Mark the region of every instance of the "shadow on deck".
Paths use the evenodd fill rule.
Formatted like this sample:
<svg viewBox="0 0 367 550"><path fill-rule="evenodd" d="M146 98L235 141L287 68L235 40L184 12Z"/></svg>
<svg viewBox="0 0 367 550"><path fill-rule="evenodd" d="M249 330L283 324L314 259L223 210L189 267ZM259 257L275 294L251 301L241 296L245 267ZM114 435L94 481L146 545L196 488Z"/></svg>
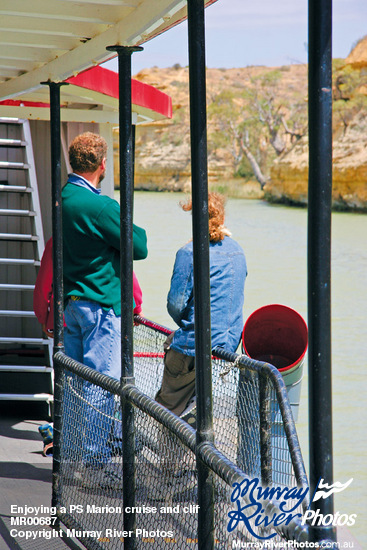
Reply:
<svg viewBox="0 0 367 550"><path fill-rule="evenodd" d="M48 509L51 505L52 463L52 456L46 457L42 455L43 444L42 439L38 431L38 426L47 422L47 410L43 404L36 403L32 404L20 402L1 402L0 408L0 550L63 550L67 548L66 543L60 538L48 538L51 532L49 527L42 525L12 525L12 518L21 517L49 517ZM16 507L44 507L47 511L38 515L32 512L26 515L20 510L14 513ZM16 532L33 533L28 539L24 536L14 536Z"/></svg>

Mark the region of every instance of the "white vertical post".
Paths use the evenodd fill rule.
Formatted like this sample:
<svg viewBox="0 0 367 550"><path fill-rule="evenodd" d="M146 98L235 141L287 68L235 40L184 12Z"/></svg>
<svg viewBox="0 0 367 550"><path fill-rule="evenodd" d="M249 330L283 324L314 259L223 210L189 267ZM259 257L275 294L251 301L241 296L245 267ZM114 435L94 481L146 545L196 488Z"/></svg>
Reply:
<svg viewBox="0 0 367 550"><path fill-rule="evenodd" d="M107 160L106 169L106 174L101 184L101 190L103 195L106 195L112 198L114 197L114 162L113 155L114 157L113 146L113 125L109 123L100 123L99 127L101 127L99 131L101 136L106 140L108 148Z"/></svg>

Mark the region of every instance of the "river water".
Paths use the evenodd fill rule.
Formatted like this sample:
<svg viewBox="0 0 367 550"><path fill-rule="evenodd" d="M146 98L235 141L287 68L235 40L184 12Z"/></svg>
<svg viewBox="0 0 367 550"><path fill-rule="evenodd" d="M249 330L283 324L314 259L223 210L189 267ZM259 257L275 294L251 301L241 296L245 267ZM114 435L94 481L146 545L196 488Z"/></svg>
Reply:
<svg viewBox="0 0 367 550"><path fill-rule="evenodd" d="M367 365L367 301L366 284L367 262L367 216L347 213L332 213L332 317L334 480L344 483L353 477L353 484L335 496L335 510L343 514L358 514L356 525L349 530L367 549L366 522L366 450L367 446L366 425L367 418L364 397L365 384L364 371ZM274 303L284 304L296 310L307 320L307 211L303 209L271 205L261 201L228 199L226 224L245 251L248 265L248 275L245 288L244 319L261 306ZM174 324L166 310L166 299L176 251L191 238L191 214L181 210L178 204L186 195L175 193L135 192L134 222L147 230L149 255L146 261L135 262L134 267L143 291L143 312L146 317L174 329ZM308 471L308 400L307 360L306 356L298 423L297 427L305 464Z"/></svg>

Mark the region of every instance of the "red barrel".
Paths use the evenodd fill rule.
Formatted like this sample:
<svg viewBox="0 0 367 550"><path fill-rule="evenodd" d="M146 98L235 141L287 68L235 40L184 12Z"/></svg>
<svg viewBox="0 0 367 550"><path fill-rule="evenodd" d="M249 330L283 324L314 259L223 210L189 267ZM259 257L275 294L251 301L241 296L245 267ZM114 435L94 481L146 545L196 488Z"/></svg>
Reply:
<svg viewBox="0 0 367 550"><path fill-rule="evenodd" d="M286 371L295 370L302 362L307 349L308 337L308 333L307 326L303 318L294 310L286 306L277 304L272 304L260 308L251 314L245 323L242 335L242 340L244 351L249 357L260 361L268 362L276 366L281 373L285 375Z"/></svg>

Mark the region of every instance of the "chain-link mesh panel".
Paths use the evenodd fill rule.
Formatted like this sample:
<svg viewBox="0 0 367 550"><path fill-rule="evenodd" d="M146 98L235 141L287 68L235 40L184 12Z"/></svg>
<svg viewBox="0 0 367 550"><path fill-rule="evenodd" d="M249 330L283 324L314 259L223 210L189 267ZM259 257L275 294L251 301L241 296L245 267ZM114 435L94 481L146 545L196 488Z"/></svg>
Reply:
<svg viewBox="0 0 367 550"><path fill-rule="evenodd" d="M260 422L260 386L258 373L247 370L228 362L214 358L212 362L213 372L213 420L216 447L245 473L251 477L261 477L261 446L260 435L261 431ZM270 401L269 422L269 433L271 449L271 483L276 486L289 487L297 485L288 444L273 382L269 379L263 379L263 383L267 385L265 392Z"/></svg>
<svg viewBox="0 0 367 550"><path fill-rule="evenodd" d="M122 460L115 448L116 404L115 396L98 386L86 381L65 369L63 376L62 429L60 440L60 479L58 488L60 517L68 528L67 535L79 539L89 548L104 548L101 541L105 536L109 510L122 521Z"/></svg>
<svg viewBox="0 0 367 550"><path fill-rule="evenodd" d="M168 335L143 325L134 326L134 374L137 387L147 395L154 398L160 386L162 378L163 372L164 343Z"/></svg>
<svg viewBox="0 0 367 550"><path fill-rule="evenodd" d="M122 549L124 536L122 524L124 508L122 486L123 475L121 450L122 428L120 398L66 371L64 375L63 415L63 427L60 444L61 450L59 496L59 509L66 511L59 515L67 528L67 535L81 540L88 549ZM135 434L136 499L137 515L136 526L137 548L152 547L166 549L168 543L173 543L179 549L195 548L197 541L197 481L196 458L193 452L182 444L180 440L164 426L139 409L135 409ZM226 514L230 507L230 489L219 477L215 476L216 523L218 534L216 548L231 548L231 539L226 530L227 518ZM88 462L87 457L92 457L91 450L99 452L99 461L94 454L94 460ZM111 397L113 401L112 415L110 409Z"/></svg>
<svg viewBox="0 0 367 550"><path fill-rule="evenodd" d="M153 536L155 548L167 548L167 539L175 543L174 547L183 550L188 547L188 541L197 538L197 508L194 514L192 506L197 502L197 483L196 458L193 452L182 444L177 437L166 428L141 411L136 410L135 423L137 438L136 463L136 499L138 505L147 505L153 507L157 512L153 514L140 514L137 519L137 528L151 535L158 530L164 533L160 536Z"/></svg>
<svg viewBox="0 0 367 550"><path fill-rule="evenodd" d="M69 535L80 539L88 549L123 549L123 523L123 479L122 450L123 434L120 396L111 393L66 369L62 376L62 430L60 444L60 473L58 489L58 503L61 519L69 529ZM274 382L243 366L240 361L233 362L215 358L213 362L213 418L216 448L251 479L267 476L271 487L297 487L275 389ZM149 412L135 403L136 524L137 548L167 548L167 543L174 543L176 549L195 547L197 539L197 475L195 455L172 431L153 418ZM134 328L134 360L136 387L153 399L160 386L163 370L163 344L168 334L151 327L141 325ZM258 540L240 521L234 533L227 533L228 515L235 508L231 498L232 489L220 476L213 473L215 492L216 549L232 548L232 540L249 541ZM259 524L252 527L259 536L275 532ZM261 410L264 401L269 405ZM278 534L275 540L282 540Z"/></svg>
<svg viewBox="0 0 367 550"><path fill-rule="evenodd" d="M61 439L61 458L59 496L59 506L65 510L60 517L68 528L67 536L79 538L89 549L122 549L124 536L123 529L123 473L121 451L122 427L120 397L110 395L104 390L77 377L66 371L64 377L63 429ZM137 548L167 548L167 543L174 543L177 549L195 547L197 540L197 482L196 457L175 435L143 411L135 409L135 435L136 499L137 515L136 526ZM240 524L234 533L228 534L228 513L235 508L230 499L232 488L218 476L213 474L215 501L215 549L232 549L232 540L256 540L244 524ZM91 449L99 451L99 460L94 454L94 460L89 462L85 459L91 456ZM253 529L262 534L270 530L258 529L253 524ZM112 415L108 409L111 397L113 401ZM95 434L99 440L97 447ZM278 535L275 540L282 540ZM97 401L96 394L100 394Z"/></svg>
<svg viewBox="0 0 367 550"><path fill-rule="evenodd" d="M216 447L245 473L251 477L261 477L261 470L259 377L257 373L217 358L212 359L213 395L213 422ZM168 335L141 324L134 328L134 369L137 388L153 398L159 389L163 373L164 342ZM273 484L290 487L296 484L291 458L273 383L268 379L269 389L271 434L272 460L271 471Z"/></svg>
<svg viewBox="0 0 367 550"><path fill-rule="evenodd" d="M259 402L258 379L257 374L249 372L241 373L238 368L233 368L233 364L217 359L212 361L213 371L213 421L215 436L215 443L218 449L228 458L242 469L249 476L260 476L260 446L259 437L260 433L259 416Z"/></svg>
<svg viewBox="0 0 367 550"><path fill-rule="evenodd" d="M286 486L291 487L297 485L291 460L289 448L284 426L277 399L275 388L269 383L270 387L271 417L271 434L272 456L272 481L274 485Z"/></svg>

